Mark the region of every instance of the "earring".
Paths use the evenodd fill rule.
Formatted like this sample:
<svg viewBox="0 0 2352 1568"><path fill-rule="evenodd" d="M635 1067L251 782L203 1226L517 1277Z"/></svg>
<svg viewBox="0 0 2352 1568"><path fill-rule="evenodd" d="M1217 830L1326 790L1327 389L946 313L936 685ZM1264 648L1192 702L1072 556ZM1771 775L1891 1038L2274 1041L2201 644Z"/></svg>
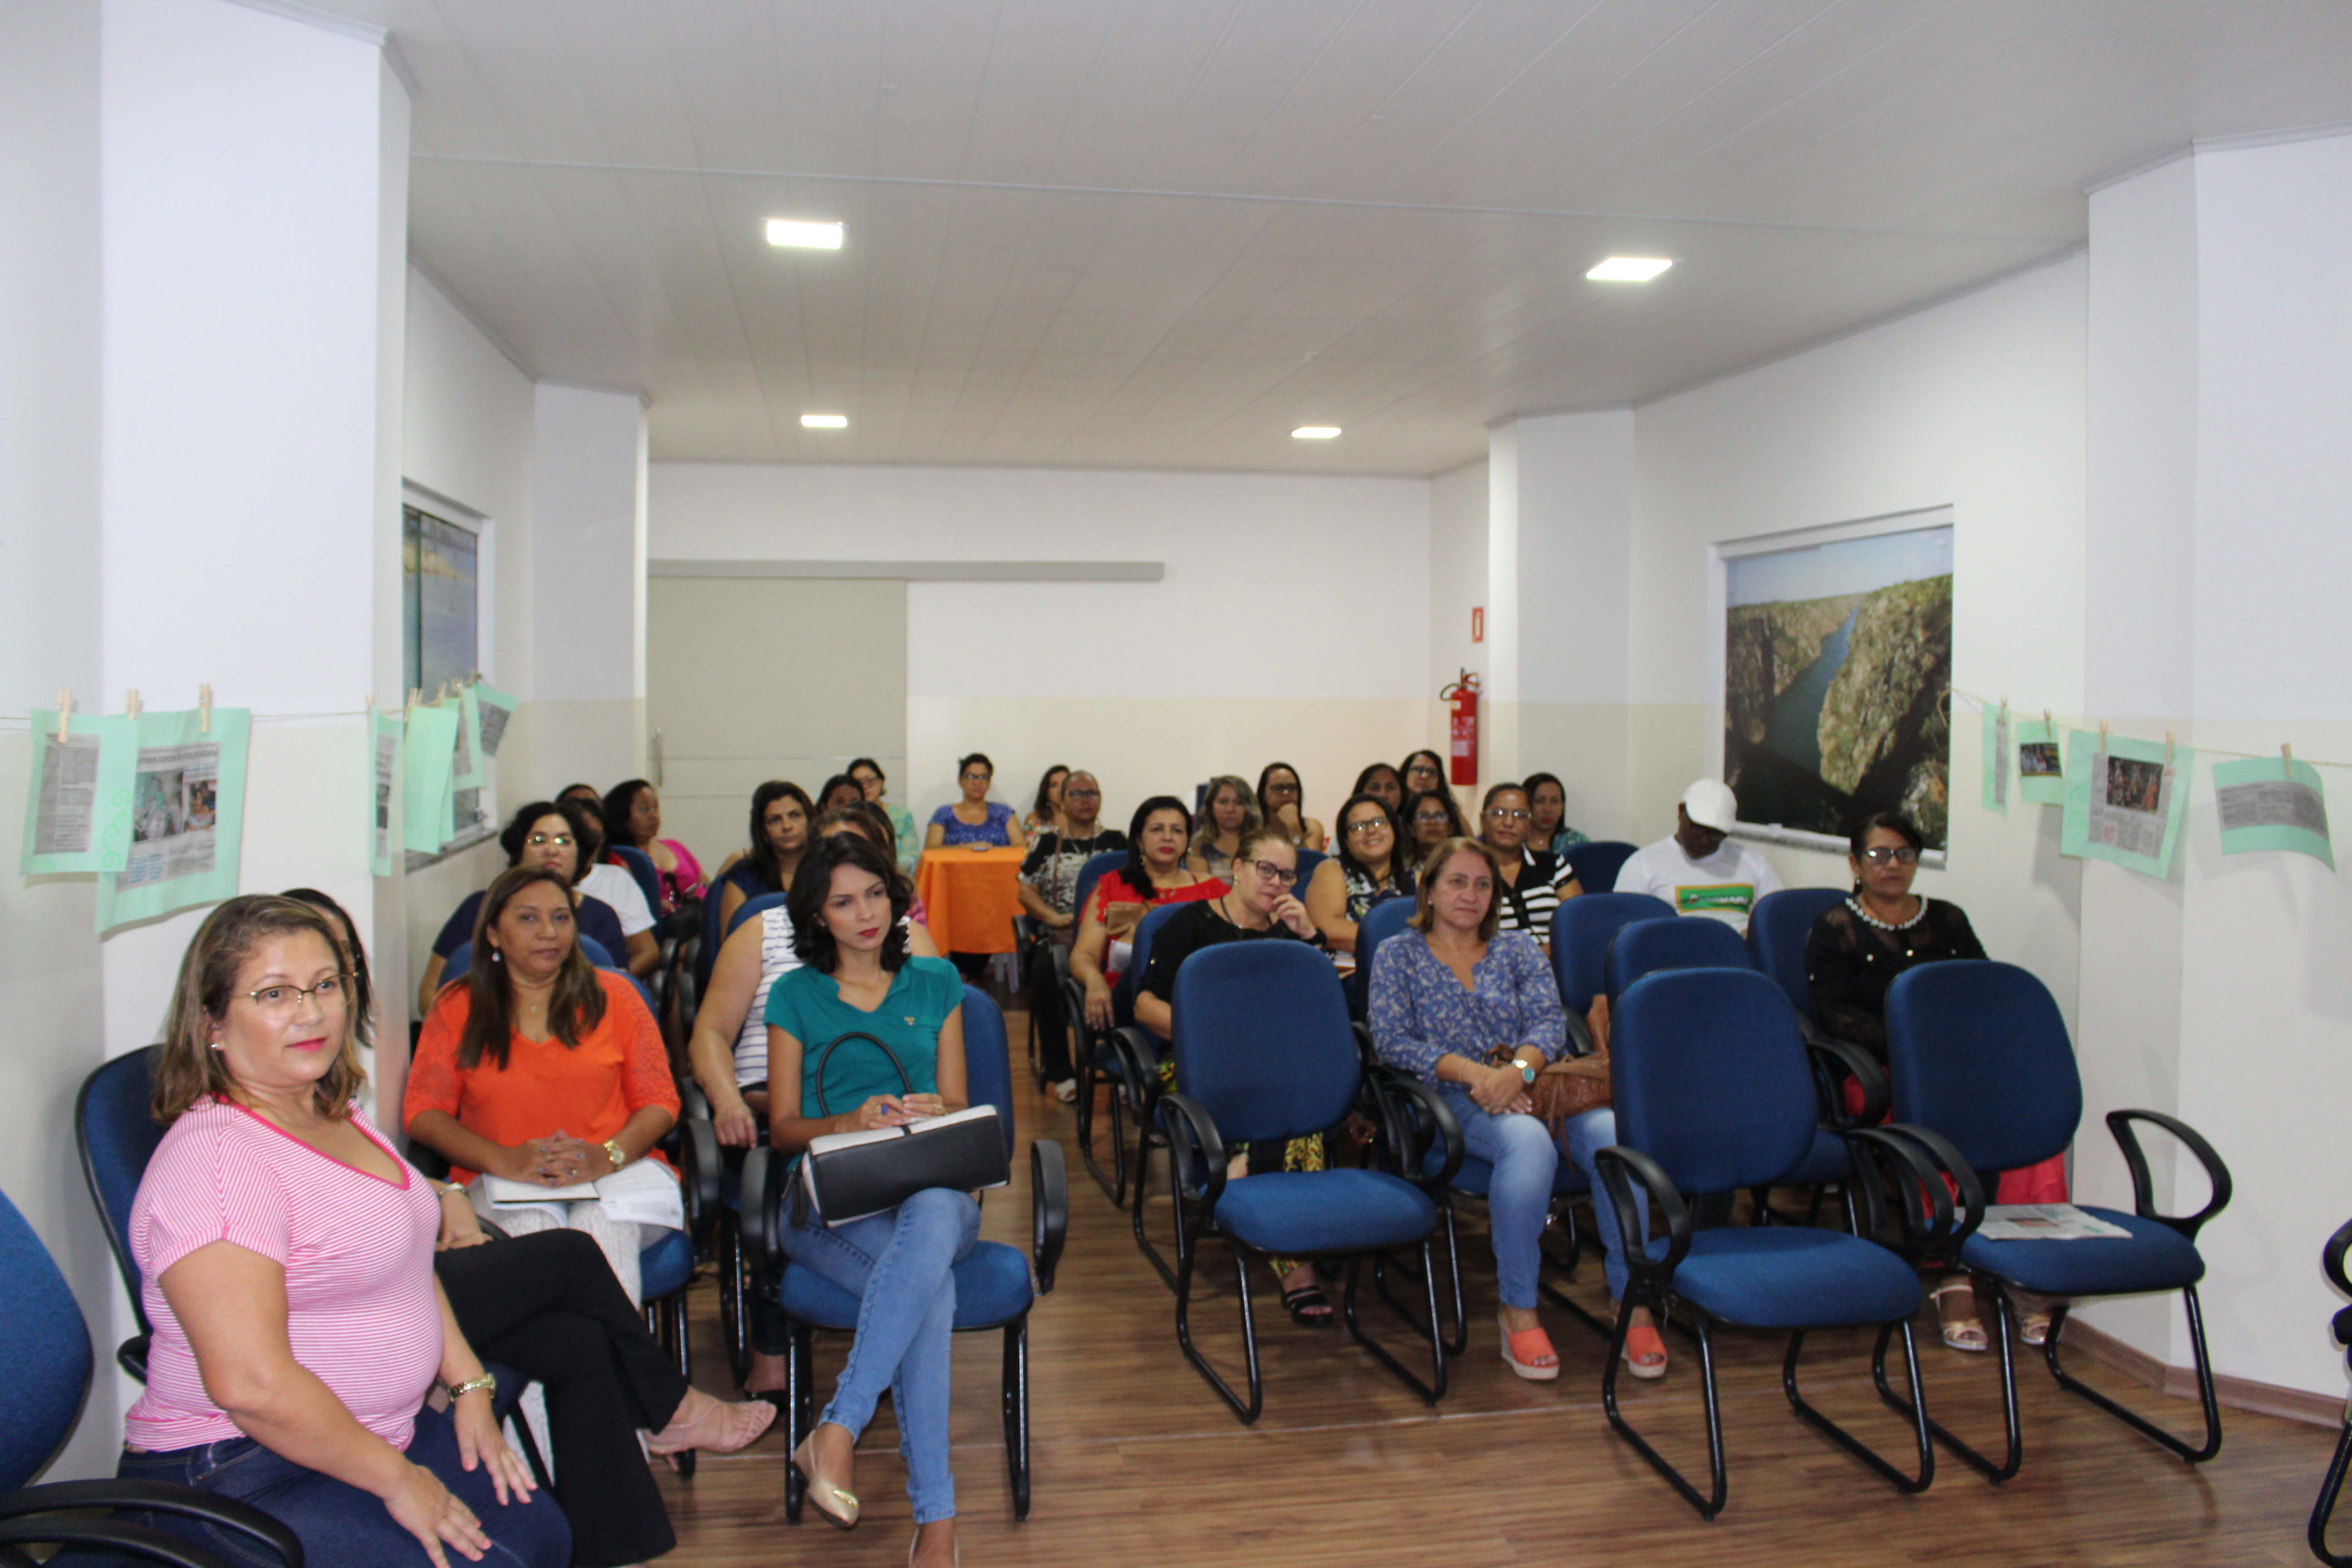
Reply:
<svg viewBox="0 0 2352 1568"><path fill-rule="evenodd" d="M501 951L494 948L489 961L495 963L502 962L502 954Z"/></svg>

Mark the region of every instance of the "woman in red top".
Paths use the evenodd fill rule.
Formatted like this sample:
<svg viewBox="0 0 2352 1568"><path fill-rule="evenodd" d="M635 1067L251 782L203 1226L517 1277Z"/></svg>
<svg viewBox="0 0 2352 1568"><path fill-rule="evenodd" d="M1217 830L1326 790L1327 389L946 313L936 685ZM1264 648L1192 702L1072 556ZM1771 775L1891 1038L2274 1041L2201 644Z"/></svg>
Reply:
<svg viewBox="0 0 2352 1568"><path fill-rule="evenodd" d="M514 1235L565 1225L595 1237L633 1303L640 1300L640 1223L614 1217L600 1199L491 1210L478 1173L550 1189L600 1180L648 1155L677 1120L680 1104L657 1026L626 977L592 967L574 939L572 890L545 868L515 868L499 876L486 896L471 970L439 994L424 1026L407 1083L403 1111L407 1134L449 1159L454 1181L469 1184L477 1207Z"/></svg>
<svg viewBox="0 0 2352 1568"><path fill-rule="evenodd" d="M1090 1026L1102 1030L1113 1025L1111 985L1129 960L1129 939L1147 910L1163 904L1213 899L1229 890L1227 882L1184 868L1182 861L1191 836L1191 816L1180 800L1163 795L1144 800L1131 818L1127 863L1099 878L1081 912L1069 970L1086 987L1086 1017Z"/></svg>

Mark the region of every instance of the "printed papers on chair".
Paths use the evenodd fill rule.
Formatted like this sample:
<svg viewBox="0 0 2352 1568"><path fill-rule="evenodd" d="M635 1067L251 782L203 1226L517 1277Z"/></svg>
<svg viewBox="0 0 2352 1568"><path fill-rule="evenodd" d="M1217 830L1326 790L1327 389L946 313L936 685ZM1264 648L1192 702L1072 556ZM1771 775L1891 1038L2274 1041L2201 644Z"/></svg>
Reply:
<svg viewBox="0 0 2352 1568"><path fill-rule="evenodd" d="M2061 1240L2130 1237L2128 1230L2096 1217L2070 1204L1990 1205L1976 1234L1987 1241Z"/></svg>
<svg viewBox="0 0 2352 1568"><path fill-rule="evenodd" d="M658 1161L641 1160L593 1183L578 1183L556 1189L486 1174L481 1180L492 1208L505 1210L537 1207L549 1211L559 1225L566 1218L561 1205L575 1201L601 1201L610 1219L682 1230L685 1223L681 1188L675 1174Z"/></svg>

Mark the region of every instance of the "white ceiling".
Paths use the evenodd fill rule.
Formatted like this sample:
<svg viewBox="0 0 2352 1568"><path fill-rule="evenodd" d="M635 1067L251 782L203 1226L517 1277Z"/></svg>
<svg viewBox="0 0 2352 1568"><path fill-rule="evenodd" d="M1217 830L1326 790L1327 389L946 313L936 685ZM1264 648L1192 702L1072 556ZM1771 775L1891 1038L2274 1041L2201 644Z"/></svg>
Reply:
<svg viewBox="0 0 2352 1568"><path fill-rule="evenodd" d="M1021 464L1429 474L1482 455L1486 425L1509 414L1639 402L2006 273L2083 240L2085 184L2195 141L2352 121L2352 6L2334 0L313 0L389 28L415 79L413 254L539 377L645 389L657 458ZM761 235L769 216L845 219L841 253L773 250ZM1672 255L1675 268L1650 286L1590 284L1582 271L1608 253ZM1339 441L1299 444L1286 432L1307 422L1344 426ZM803 432L809 410L846 413L846 432Z"/></svg>

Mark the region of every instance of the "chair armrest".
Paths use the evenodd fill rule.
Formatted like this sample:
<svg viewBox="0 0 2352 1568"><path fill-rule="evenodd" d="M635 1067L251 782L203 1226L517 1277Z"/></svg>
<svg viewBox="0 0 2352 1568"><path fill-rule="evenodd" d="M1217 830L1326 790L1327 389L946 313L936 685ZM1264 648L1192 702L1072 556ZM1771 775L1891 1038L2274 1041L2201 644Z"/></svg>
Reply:
<svg viewBox="0 0 2352 1568"><path fill-rule="evenodd" d="M1381 1131L1388 1142L1388 1155L1396 1174L1434 1193L1443 1191L1459 1172L1466 1149L1458 1121L1435 1089L1417 1079L1390 1068L1367 1075L1380 1112ZM1423 1174L1429 1147L1442 1138L1446 1152L1439 1172L1432 1175Z"/></svg>
<svg viewBox="0 0 2352 1568"><path fill-rule="evenodd" d="M292 1531L277 1519L243 1501L174 1483L122 1479L95 1479L26 1487L0 1498L0 1521L21 1521L52 1511L109 1509L131 1510L199 1520L249 1538L276 1554L288 1568L300 1568L304 1559L301 1545ZM75 1521L68 1528L79 1531L103 1522L169 1543L176 1552L190 1544L145 1527L115 1521ZM8 1538L26 1542L83 1541L90 1538L25 1531ZM208 1563L219 1561L210 1552L200 1552L199 1561ZM114 1543L93 1539L94 1545ZM164 1561L191 1561L172 1556Z"/></svg>
<svg viewBox="0 0 2352 1568"><path fill-rule="evenodd" d="M677 1156L679 1161L689 1237L706 1241L710 1226L716 1225L720 1205L721 1155L715 1129L709 1118L684 1117L673 1128L678 1142Z"/></svg>
<svg viewBox="0 0 2352 1568"><path fill-rule="evenodd" d="M1100 1047L1119 1060L1124 1092L1129 1105L1140 1109L1158 1097L1160 1045L1156 1038L1139 1026L1129 1025L1114 1028L1104 1037Z"/></svg>
<svg viewBox="0 0 2352 1568"><path fill-rule="evenodd" d="M1069 963L1069 947L1057 942L1047 945L1055 973L1056 984L1066 985L1070 978Z"/></svg>
<svg viewBox="0 0 2352 1568"><path fill-rule="evenodd" d="M1853 1043L1818 1033L1807 1026L1804 1040L1821 1093L1820 1111L1823 1124L1834 1128L1879 1123L1888 1113L1892 1089L1886 1069L1868 1051ZM1858 1116L1848 1111L1837 1085L1840 1073L1852 1076L1861 1087L1864 1102Z"/></svg>
<svg viewBox="0 0 2352 1568"><path fill-rule="evenodd" d="M1375 1039L1369 1020L1354 1018L1349 1026L1359 1052L1360 1067L1368 1075L1385 1067L1378 1052Z"/></svg>
<svg viewBox="0 0 2352 1568"><path fill-rule="evenodd" d="M2347 1279L2346 1269L2347 1251L2352 1251L2352 1220L2347 1220L2328 1240L2323 1248L2322 1266L2327 1280L2340 1292L2352 1296L2352 1279Z"/></svg>
<svg viewBox="0 0 2352 1568"><path fill-rule="evenodd" d="M1064 1152L1058 1142L1039 1139L1031 1144L1033 1205L1033 1256L1039 1293L1051 1293L1066 1241L1068 1219L1067 1177Z"/></svg>
<svg viewBox="0 0 2352 1568"><path fill-rule="evenodd" d="M1865 1229L1874 1239L1881 1236L1885 1223L1883 1177L1892 1174L1904 1231L1904 1245L1892 1247L1916 1267L1938 1263L1956 1264L1961 1246L1982 1222L1987 1200L1981 1181L1954 1146L1933 1131L1906 1123L1846 1130L1843 1135L1859 1174L1875 1170L1880 1178L1857 1181L1867 1212Z"/></svg>
<svg viewBox="0 0 2352 1568"><path fill-rule="evenodd" d="M152 1334L150 1330L124 1341L118 1348L116 1357L119 1366L142 1384L147 1381L147 1364Z"/></svg>
<svg viewBox="0 0 2352 1568"><path fill-rule="evenodd" d="M1160 1098L1158 1113L1168 1132L1171 1162L1171 1179L1179 1201L1192 1201L1213 1209L1227 1183L1227 1157L1224 1145L1207 1110L1198 1100L1181 1093L1170 1093Z"/></svg>
<svg viewBox="0 0 2352 1568"><path fill-rule="evenodd" d="M119 1554L144 1562L169 1564L173 1568L233 1568L225 1559L192 1542L149 1527L77 1515L53 1519L46 1514L0 1522L0 1563L32 1564L36 1561L15 1548L33 1544L105 1549L102 1562L119 1562ZM89 1561L81 1552L59 1553L58 1560Z"/></svg>
<svg viewBox="0 0 2352 1568"><path fill-rule="evenodd" d="M784 1168L771 1147L758 1143L747 1151L739 1172L739 1237L753 1274L765 1276L773 1274L779 1238L772 1227L774 1206L769 1183Z"/></svg>
<svg viewBox="0 0 2352 1568"><path fill-rule="evenodd" d="M2229 1170L2210 1143L2183 1121L2162 1112L2139 1108L2109 1111L2105 1120L2126 1161L2133 1188L2137 1216L2168 1226L2193 1243L2201 1226L2219 1214L2231 1200L2234 1186ZM2169 1216L2158 1212L2149 1170L2135 1130L2129 1124L2137 1120L2160 1127L2189 1149L2204 1166L2212 1192L2205 1207L2191 1216Z"/></svg>
<svg viewBox="0 0 2352 1568"><path fill-rule="evenodd" d="M1585 1016L1569 1011L1565 1015L1566 1022L1565 1055L1575 1059L1591 1056L1596 1048Z"/></svg>
<svg viewBox="0 0 2352 1568"><path fill-rule="evenodd" d="M1623 1145L1612 1145L1595 1152L1595 1167L1617 1215L1620 1236L1624 1238L1624 1263L1631 1273L1663 1290L1669 1286L1674 1272L1689 1250L1692 1230L1688 1207L1671 1180L1654 1161L1638 1150ZM1630 1184L1636 1179L1643 1185L1653 1208L1667 1221L1669 1246L1665 1258L1654 1261L1647 1257L1646 1236Z"/></svg>
<svg viewBox="0 0 2352 1568"><path fill-rule="evenodd" d="M680 1120L698 1120L708 1122L713 1120L710 1104L708 1097L699 1085L690 1075L684 1075L676 1081L681 1102Z"/></svg>

